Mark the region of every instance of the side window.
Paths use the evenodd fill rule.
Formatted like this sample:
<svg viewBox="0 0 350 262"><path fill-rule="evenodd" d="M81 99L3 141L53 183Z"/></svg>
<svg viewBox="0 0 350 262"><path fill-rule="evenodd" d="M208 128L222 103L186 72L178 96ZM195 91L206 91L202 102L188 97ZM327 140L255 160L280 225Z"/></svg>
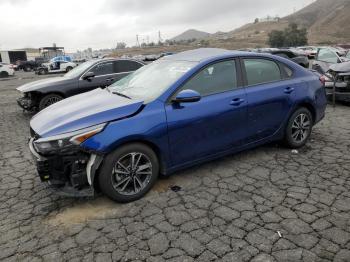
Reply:
<svg viewBox="0 0 350 262"><path fill-rule="evenodd" d="M293 72L292 69L291 69L287 66L283 64L280 63L280 66L283 71L283 78L286 79L291 78L293 76Z"/></svg>
<svg viewBox="0 0 350 262"><path fill-rule="evenodd" d="M318 55L318 60L321 61L331 63L337 63L338 61L338 57L336 53L328 49L320 49Z"/></svg>
<svg viewBox="0 0 350 262"><path fill-rule="evenodd" d="M198 92L203 96L219 93L232 90L237 88L237 80L236 65L234 60L230 60L217 63L209 66L203 69L192 78L182 87L180 91L188 89L194 90Z"/></svg>
<svg viewBox="0 0 350 262"><path fill-rule="evenodd" d="M126 60L120 60L115 62L115 73L117 73L130 72L135 71L141 67L143 66L139 63L134 61Z"/></svg>
<svg viewBox="0 0 350 262"><path fill-rule="evenodd" d="M274 62L270 60L262 59L244 59L244 64L247 77L248 86L249 85L254 85L271 82L277 81L281 80L281 73L278 65Z"/></svg>
<svg viewBox="0 0 350 262"><path fill-rule="evenodd" d="M101 63L92 68L89 72L94 72L95 76L105 75L109 74L113 74L113 62L109 62L105 63Z"/></svg>

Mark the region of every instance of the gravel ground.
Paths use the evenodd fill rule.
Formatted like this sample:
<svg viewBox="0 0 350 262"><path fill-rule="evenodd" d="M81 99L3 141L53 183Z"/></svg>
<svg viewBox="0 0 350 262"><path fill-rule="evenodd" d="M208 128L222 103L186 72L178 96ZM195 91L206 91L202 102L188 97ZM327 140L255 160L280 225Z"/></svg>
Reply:
<svg viewBox="0 0 350 262"><path fill-rule="evenodd" d="M143 199L133 203L121 205L99 196L94 199L75 199L58 197L39 181L27 146L29 114L24 114L16 104L15 100L19 95L15 89L18 85L35 80L33 73L18 73L14 79L0 80L0 261L7 261L154 261L298 261L350 261L350 107L339 105L327 109L326 119L315 128L310 143L297 153L274 144L238 154L175 174L169 178L159 180L154 189ZM174 192L168 188L174 185L181 186L181 191Z"/></svg>

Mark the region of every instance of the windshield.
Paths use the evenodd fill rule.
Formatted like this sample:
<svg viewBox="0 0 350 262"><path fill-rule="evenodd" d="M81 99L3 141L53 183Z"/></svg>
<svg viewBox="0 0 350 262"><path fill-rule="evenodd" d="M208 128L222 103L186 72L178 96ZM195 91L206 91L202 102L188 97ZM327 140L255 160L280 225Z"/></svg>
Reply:
<svg viewBox="0 0 350 262"><path fill-rule="evenodd" d="M143 67L131 74L110 86L109 89L112 92L120 93L121 94L134 99L141 99L147 102L151 101L155 99L160 95L172 84L197 64L198 63L193 62L183 61L176 61L160 60L158 61Z"/></svg>
<svg viewBox="0 0 350 262"><path fill-rule="evenodd" d="M78 77L83 73L90 67L96 63L96 60L91 60L86 62L85 62L79 65L70 71L65 74L64 77L69 78L74 78Z"/></svg>

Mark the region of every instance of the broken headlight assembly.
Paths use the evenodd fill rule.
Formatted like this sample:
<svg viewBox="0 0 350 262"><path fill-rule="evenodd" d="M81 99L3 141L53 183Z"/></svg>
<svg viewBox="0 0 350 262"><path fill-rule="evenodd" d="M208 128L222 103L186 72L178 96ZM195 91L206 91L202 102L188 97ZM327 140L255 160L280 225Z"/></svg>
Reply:
<svg viewBox="0 0 350 262"><path fill-rule="evenodd" d="M78 146L89 138L99 133L103 130L106 125L106 123L87 128L59 135L46 138L40 138L34 141L33 145L36 151L41 154L45 155L52 154L59 151L64 151Z"/></svg>

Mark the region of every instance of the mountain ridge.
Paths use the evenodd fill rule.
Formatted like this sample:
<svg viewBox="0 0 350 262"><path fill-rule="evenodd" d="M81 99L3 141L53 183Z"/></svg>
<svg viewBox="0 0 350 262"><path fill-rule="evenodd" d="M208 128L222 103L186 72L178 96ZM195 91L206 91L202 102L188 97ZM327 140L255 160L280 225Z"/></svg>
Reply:
<svg viewBox="0 0 350 262"><path fill-rule="evenodd" d="M296 23L301 27L307 28L309 41L312 44L325 44L350 43L350 14L350 0L318 0L292 14L275 21L252 23L248 23L229 32L219 32L211 34L193 29L188 30L181 34L171 39L172 40L177 41L185 36L193 36L186 39L187 40L195 38L198 40L204 39L211 40L227 41L227 39L232 39L232 41L242 41L246 40L251 43L255 43L258 45L265 45L267 41L269 32L273 30L282 30L287 27L289 23ZM190 31L200 32L199 37L195 37L195 34L187 33Z"/></svg>

